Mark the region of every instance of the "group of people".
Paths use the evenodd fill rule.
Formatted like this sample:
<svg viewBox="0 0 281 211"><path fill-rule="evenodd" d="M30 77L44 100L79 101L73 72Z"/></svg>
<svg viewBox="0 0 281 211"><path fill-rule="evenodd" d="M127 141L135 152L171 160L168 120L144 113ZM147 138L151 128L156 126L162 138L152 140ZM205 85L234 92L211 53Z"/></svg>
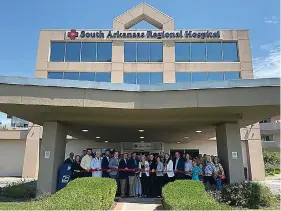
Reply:
<svg viewBox="0 0 281 211"><path fill-rule="evenodd" d="M108 177L116 180L118 185L118 191L122 197L126 197L127 194L130 197L161 197L161 190L164 185L170 182L178 179L199 180L205 183L209 183L216 186L218 190L221 190L222 182L225 178L224 170L217 156L203 155L199 154L198 157L193 158L188 154L181 155L178 151L173 157L166 153L164 156L159 155L155 156L153 154L147 155L136 155L136 153L126 153L119 155L119 151L111 152L107 149L103 155L99 152L93 153L91 149L87 149L82 156L76 155L74 159L74 153L70 153L70 157L64 162L72 165L72 179L80 177Z"/></svg>

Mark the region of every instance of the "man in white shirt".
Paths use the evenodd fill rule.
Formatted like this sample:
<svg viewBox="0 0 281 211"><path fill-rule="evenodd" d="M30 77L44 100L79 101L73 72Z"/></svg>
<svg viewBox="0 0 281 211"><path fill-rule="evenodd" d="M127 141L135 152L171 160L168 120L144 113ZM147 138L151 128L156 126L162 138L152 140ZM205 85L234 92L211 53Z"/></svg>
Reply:
<svg viewBox="0 0 281 211"><path fill-rule="evenodd" d="M84 173L84 177L91 177L92 175L91 170L90 172L91 168L91 163L92 159L93 159L91 155L92 153L92 149L88 148L87 150L87 154L82 158L80 166L85 170L88 171Z"/></svg>
<svg viewBox="0 0 281 211"><path fill-rule="evenodd" d="M91 164L91 169L94 170L96 170L92 172L92 177L102 177L102 173L101 169L102 159L104 158L101 158L101 154L100 152L96 152L96 154L95 158L92 159Z"/></svg>
<svg viewBox="0 0 281 211"><path fill-rule="evenodd" d="M192 160L190 160L190 158L189 154L186 154L185 169L185 178L191 180L192 178L192 171L193 167L192 164Z"/></svg>

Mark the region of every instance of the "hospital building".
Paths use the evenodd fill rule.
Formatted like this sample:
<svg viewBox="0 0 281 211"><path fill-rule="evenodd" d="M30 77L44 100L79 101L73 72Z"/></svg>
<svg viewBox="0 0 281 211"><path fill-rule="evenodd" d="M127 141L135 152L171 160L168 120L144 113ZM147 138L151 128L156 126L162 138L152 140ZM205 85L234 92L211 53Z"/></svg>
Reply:
<svg viewBox="0 0 281 211"><path fill-rule="evenodd" d="M254 79L249 35L249 31L244 29L175 29L176 20L144 2L113 19L113 29L80 29L40 30L35 74L34 78L0 76L0 111L6 113L13 118L17 117L26 121L22 125L28 129L16 129L0 130L1 176L17 176L38 178L38 190L54 193L56 189L58 167L71 151L80 155L82 150L88 148L102 152L106 149L115 149L122 153L126 152L172 154L177 151L195 156L199 154L218 155L225 169L229 183L247 180L265 180L265 172L262 153L261 129L259 122L268 118L280 115L280 79ZM144 20L155 27L155 29L137 30L131 27ZM279 122L274 122L276 131L280 134ZM7 162L5 157L14 159Z"/></svg>

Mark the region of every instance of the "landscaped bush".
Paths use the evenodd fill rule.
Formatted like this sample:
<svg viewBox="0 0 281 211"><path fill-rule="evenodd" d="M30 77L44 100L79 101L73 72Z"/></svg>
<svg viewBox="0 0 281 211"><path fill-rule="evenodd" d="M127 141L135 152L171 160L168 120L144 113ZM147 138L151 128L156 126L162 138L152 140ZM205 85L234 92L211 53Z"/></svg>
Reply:
<svg viewBox="0 0 281 211"><path fill-rule="evenodd" d="M266 167L278 167L276 166L280 165L280 153L278 152L270 152L266 149L263 149L263 156L264 162Z"/></svg>
<svg viewBox="0 0 281 211"><path fill-rule="evenodd" d="M203 183L199 181L185 180L178 180L168 184L164 187L162 191L163 199L163 206L165 210L229 210L232 208L226 205L220 204L209 194L205 190Z"/></svg>
<svg viewBox="0 0 281 211"><path fill-rule="evenodd" d="M280 174L280 168L275 168L275 174Z"/></svg>
<svg viewBox="0 0 281 211"><path fill-rule="evenodd" d="M223 186L221 194L221 202L225 203L231 206L252 209L256 209L273 206L274 202L274 196L271 192L269 188L257 182L244 182L242 183Z"/></svg>
<svg viewBox="0 0 281 211"><path fill-rule="evenodd" d="M12 183L2 188L0 194L1 194L8 197L19 198L33 198L36 196L36 192L37 182L35 181L29 181L23 180L19 182Z"/></svg>
<svg viewBox="0 0 281 211"><path fill-rule="evenodd" d="M43 199L39 201L32 202L18 203L0 203L0 210L6 209L29 210L108 210L112 205L114 201L115 196L117 187L115 180L107 178L90 178L80 178L70 182L67 186L59 191L55 194L47 198Z"/></svg>
<svg viewBox="0 0 281 211"><path fill-rule="evenodd" d="M274 176L275 174L275 168L273 167L267 167L265 168L266 176Z"/></svg>

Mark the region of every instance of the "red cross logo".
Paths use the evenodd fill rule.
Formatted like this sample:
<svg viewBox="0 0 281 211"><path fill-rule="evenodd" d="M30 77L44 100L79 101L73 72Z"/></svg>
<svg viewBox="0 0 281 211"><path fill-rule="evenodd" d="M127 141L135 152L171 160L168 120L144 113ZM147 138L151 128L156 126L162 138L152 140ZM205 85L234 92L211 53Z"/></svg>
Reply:
<svg viewBox="0 0 281 211"><path fill-rule="evenodd" d="M68 33L68 37L72 40L74 40L77 36L78 38L78 31L77 33L75 29L71 29L70 33L69 31Z"/></svg>

